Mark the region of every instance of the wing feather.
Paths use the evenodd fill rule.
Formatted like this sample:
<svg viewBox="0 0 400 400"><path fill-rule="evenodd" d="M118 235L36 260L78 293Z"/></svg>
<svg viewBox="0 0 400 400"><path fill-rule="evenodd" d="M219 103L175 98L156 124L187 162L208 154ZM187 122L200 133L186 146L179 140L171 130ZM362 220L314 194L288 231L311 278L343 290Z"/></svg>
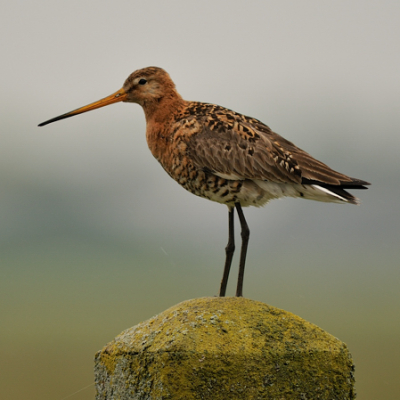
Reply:
<svg viewBox="0 0 400 400"><path fill-rule="evenodd" d="M210 171L222 177L230 176L234 179L248 179L268 181L279 183L322 184L334 186L343 186L356 188L369 183L351 178L330 168L276 133L260 121L218 106L201 103L196 103L204 112L204 116L199 116L198 107L196 116L188 116L196 119L199 129L188 139L187 146L188 154L197 168Z"/></svg>
<svg viewBox="0 0 400 400"><path fill-rule="evenodd" d="M227 175L232 174L243 179L256 179L267 180L277 182L287 182L300 183L301 179L299 172L295 170L296 162L290 159L280 150L272 142L264 133L258 135L255 139L251 136L245 136L230 124L217 130L212 129L205 118L202 124L202 130L189 139L187 149L191 159L195 164L197 168L210 170L215 173L223 174ZM290 164L292 172L285 165Z"/></svg>

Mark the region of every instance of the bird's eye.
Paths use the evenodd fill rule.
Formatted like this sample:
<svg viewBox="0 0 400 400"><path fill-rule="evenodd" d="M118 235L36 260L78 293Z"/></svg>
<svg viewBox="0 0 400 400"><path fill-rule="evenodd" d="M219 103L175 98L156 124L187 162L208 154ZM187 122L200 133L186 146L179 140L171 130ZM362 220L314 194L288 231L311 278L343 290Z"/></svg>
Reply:
<svg viewBox="0 0 400 400"><path fill-rule="evenodd" d="M143 85L147 83L147 80L143 78L141 79L140 79L138 83L141 85Z"/></svg>

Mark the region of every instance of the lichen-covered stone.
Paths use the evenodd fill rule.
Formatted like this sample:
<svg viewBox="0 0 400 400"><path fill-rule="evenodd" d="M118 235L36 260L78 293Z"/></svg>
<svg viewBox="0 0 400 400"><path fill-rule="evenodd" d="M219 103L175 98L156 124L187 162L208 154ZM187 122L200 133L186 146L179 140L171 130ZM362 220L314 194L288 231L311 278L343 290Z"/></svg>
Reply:
<svg viewBox="0 0 400 400"><path fill-rule="evenodd" d="M345 344L316 326L288 312L249 299L233 297L221 297L196 299L183 302L140 324L123 332L96 354L95 377L97 392L96 400L138 400L245 399L302 399L347 400L354 399L354 368L351 357Z"/></svg>

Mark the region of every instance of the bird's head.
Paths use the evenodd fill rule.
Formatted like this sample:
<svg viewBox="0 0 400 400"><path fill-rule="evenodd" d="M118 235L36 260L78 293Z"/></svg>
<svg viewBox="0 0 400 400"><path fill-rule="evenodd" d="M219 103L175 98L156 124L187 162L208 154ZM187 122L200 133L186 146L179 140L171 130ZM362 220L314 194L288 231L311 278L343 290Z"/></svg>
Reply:
<svg viewBox="0 0 400 400"><path fill-rule="evenodd" d="M148 103L159 102L161 98L171 96L171 94L176 94L175 86L168 73L162 69L157 67L150 67L141 69L134 72L127 78L123 86L126 96L123 101L137 103L145 107Z"/></svg>

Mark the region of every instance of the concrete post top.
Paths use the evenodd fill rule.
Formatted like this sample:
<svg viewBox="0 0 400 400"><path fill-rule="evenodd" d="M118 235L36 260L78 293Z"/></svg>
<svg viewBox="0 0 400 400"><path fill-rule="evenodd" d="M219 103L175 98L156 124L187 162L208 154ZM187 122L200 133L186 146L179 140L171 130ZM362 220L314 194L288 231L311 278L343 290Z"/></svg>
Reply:
<svg viewBox="0 0 400 400"><path fill-rule="evenodd" d="M206 297L184 301L149 319L121 333L100 352L104 355L111 356L109 368L113 370L112 359L120 354L127 352L139 353L144 351L151 352L167 351L171 352L224 353L247 355L261 355L266 352L271 353L289 353L338 352L347 351L345 344L338 339L316 326L289 312L268 305L261 302L239 297Z"/></svg>

